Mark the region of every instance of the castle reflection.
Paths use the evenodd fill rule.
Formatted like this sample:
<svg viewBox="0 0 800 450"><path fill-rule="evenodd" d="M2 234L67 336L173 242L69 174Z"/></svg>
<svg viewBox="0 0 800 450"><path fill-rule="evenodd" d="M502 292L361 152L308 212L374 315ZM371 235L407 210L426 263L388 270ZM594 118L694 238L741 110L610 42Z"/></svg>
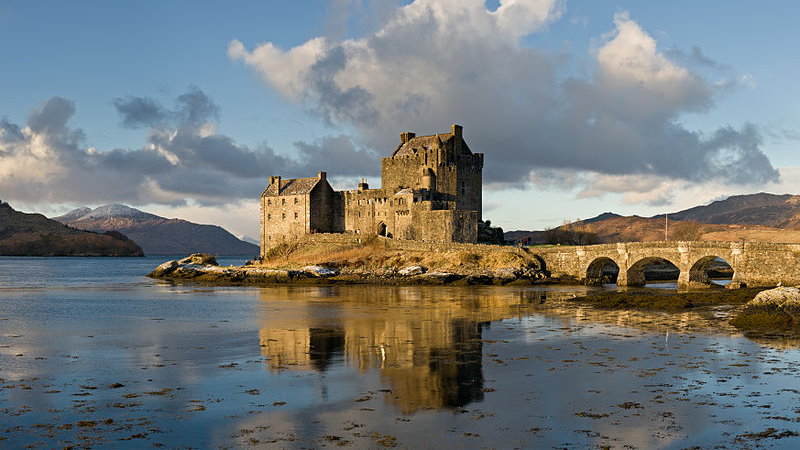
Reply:
<svg viewBox="0 0 800 450"><path fill-rule="evenodd" d="M525 314L532 305L542 303L548 293L539 291L503 289L386 287L298 288L286 287L262 291L262 300L271 307L262 313L260 335L262 352L268 358L270 370L314 370L322 372L337 364L346 364L357 368L362 372L377 370L390 387L384 398L405 413L432 408L457 408L482 399L484 383L482 366L483 348L482 335L485 328L492 322Z"/></svg>
<svg viewBox="0 0 800 450"><path fill-rule="evenodd" d="M377 371L389 388L384 394L386 401L405 413L438 408L458 408L482 399L484 394L483 355L484 331L497 321L539 315L545 328L564 330L582 323L595 323L646 333L688 333L697 332L742 335L729 325L722 311L689 311L674 313L634 310L604 310L574 303L571 299L591 288L580 287L556 288L395 287L355 286L333 287L287 287L264 288L260 293L263 306L260 318L260 347L272 371L317 371L321 373L340 365L355 367L361 372ZM593 333L583 327L582 333Z"/></svg>

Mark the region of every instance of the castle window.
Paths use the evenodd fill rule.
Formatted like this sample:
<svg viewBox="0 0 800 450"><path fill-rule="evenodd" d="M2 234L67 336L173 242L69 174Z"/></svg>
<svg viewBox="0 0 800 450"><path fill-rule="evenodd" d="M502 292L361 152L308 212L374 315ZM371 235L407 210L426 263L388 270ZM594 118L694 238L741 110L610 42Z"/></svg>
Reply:
<svg viewBox="0 0 800 450"><path fill-rule="evenodd" d="M286 203L285 197L284 199L281 199L282 206L283 205L287 204Z"/></svg>
<svg viewBox="0 0 800 450"><path fill-rule="evenodd" d="M267 214L267 220L271 220L271 214Z"/></svg>
<svg viewBox="0 0 800 450"><path fill-rule="evenodd" d="M271 199L268 199L267 204L267 205L271 205Z"/></svg>
<svg viewBox="0 0 800 450"><path fill-rule="evenodd" d="M297 204L298 204L299 200L296 196L294 199L294 203Z"/></svg>
<svg viewBox="0 0 800 450"><path fill-rule="evenodd" d="M286 214L284 213L282 213L282 219L286 220L284 219L286 219Z"/></svg>
<svg viewBox="0 0 800 450"><path fill-rule="evenodd" d="M298 218L299 217L297 212L295 212L294 215L294 219L297 220Z"/></svg>

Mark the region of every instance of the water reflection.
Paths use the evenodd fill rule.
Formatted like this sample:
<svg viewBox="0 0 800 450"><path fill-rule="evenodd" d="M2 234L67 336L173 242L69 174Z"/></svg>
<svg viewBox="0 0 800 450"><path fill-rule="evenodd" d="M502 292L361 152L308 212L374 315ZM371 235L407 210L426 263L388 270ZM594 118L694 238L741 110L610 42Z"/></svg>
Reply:
<svg viewBox="0 0 800 450"><path fill-rule="evenodd" d="M395 405L406 414L422 409L462 407L472 402L483 399L483 330L492 322L529 313L532 306L542 304L548 299L565 298L574 294L527 290L452 288L435 290L414 288L343 289L327 287L307 289L301 296L293 288L289 305L278 306L282 314L272 314L277 299L290 297L289 291L264 290L262 301L272 307L262 312L260 332L261 347L271 370L323 371L340 362L364 372L376 368L391 387L390 392L385 392L387 402Z"/></svg>

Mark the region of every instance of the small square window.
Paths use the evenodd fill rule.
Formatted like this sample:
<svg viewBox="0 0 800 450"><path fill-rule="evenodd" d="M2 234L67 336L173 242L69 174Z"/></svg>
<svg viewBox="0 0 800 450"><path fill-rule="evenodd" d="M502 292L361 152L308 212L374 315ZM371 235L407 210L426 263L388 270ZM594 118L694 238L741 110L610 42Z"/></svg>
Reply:
<svg viewBox="0 0 800 450"><path fill-rule="evenodd" d="M294 218L296 221L299 217L298 213L296 211L294 214Z"/></svg>

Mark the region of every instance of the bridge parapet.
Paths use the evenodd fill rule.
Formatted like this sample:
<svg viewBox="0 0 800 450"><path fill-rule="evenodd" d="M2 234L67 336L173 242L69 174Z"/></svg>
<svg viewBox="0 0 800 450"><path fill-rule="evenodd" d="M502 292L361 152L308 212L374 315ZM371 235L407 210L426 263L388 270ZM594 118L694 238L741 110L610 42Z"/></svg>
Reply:
<svg viewBox="0 0 800 450"><path fill-rule="evenodd" d="M658 242L638 242L581 246L561 246L530 249L545 262L546 269L553 275L566 275L581 279L594 277L602 268L601 264L614 264L619 268L618 285L644 285L644 268L653 261L666 260L680 269L679 286L684 287L710 283L705 273L708 266L715 258L722 258L733 268L735 281L751 285L800 285L800 244L783 244L748 242L707 241L662 241Z"/></svg>

